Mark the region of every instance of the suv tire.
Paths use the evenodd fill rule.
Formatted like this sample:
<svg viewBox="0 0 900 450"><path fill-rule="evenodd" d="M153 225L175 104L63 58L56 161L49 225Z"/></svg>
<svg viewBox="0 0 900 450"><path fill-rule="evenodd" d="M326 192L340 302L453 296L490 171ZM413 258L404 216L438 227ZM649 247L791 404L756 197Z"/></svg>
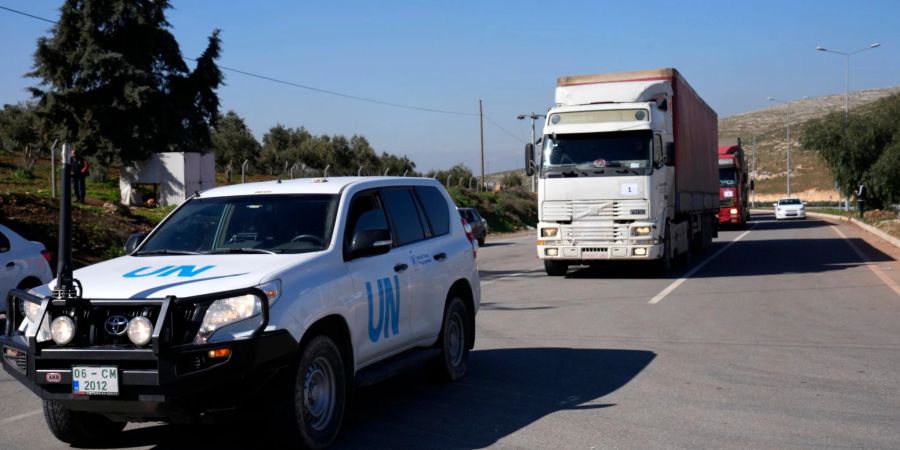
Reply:
<svg viewBox="0 0 900 450"><path fill-rule="evenodd" d="M127 423L123 422L115 422L101 415L87 412L71 411L60 403L52 400L43 400L43 412L46 423L52 434L60 441L78 446L114 443Z"/></svg>
<svg viewBox="0 0 900 450"><path fill-rule="evenodd" d="M316 449L328 447L334 442L339 433L347 406L347 383L345 365L339 349L333 339L325 335L313 337L304 348L296 365L296 371L291 380L291 424L302 442L304 448Z"/></svg>
<svg viewBox="0 0 900 450"><path fill-rule="evenodd" d="M469 321L468 309L464 301L459 296L453 296L449 300L445 309L441 330L438 341L440 356L437 362L437 374L442 381L457 381L466 375L469 352L468 342L472 342L472 330Z"/></svg>

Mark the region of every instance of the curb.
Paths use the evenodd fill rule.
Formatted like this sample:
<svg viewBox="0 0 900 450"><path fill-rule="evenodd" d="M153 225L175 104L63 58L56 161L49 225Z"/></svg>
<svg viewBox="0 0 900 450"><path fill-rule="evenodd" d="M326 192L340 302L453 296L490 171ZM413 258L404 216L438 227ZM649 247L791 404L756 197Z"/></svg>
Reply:
<svg viewBox="0 0 900 450"><path fill-rule="evenodd" d="M892 236L880 230L857 219L850 217L828 214L811 212L807 212L806 215L810 217L825 219L831 219L854 223L865 231L866 231L886 241L896 247L900 249L900 239Z"/></svg>

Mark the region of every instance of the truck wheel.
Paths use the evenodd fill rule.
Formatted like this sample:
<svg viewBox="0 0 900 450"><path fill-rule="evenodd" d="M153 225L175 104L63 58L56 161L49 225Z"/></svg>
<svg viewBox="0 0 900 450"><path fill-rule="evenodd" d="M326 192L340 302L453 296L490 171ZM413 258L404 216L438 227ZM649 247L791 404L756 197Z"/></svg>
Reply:
<svg viewBox="0 0 900 450"><path fill-rule="evenodd" d="M544 261L545 272L550 276L566 276L568 268L568 264L564 262L554 261Z"/></svg>
<svg viewBox="0 0 900 450"><path fill-rule="evenodd" d="M438 341L441 353L437 364L437 374L442 381L456 381L464 377L467 370L467 363L469 352L468 342L471 342L472 332L468 323L468 309L461 298L454 296L449 301L445 309L441 331Z"/></svg>
<svg viewBox="0 0 900 450"><path fill-rule="evenodd" d="M57 401L49 400L43 400L43 412L46 424L53 435L62 442L78 446L115 443L127 423L123 422L115 422L99 414L69 410Z"/></svg>
<svg viewBox="0 0 900 450"><path fill-rule="evenodd" d="M347 385L344 364L339 348L331 338L323 334L312 339L305 347L297 363L295 376L292 381L292 423L305 448L316 449L328 447L334 442L340 430L347 404Z"/></svg>
<svg viewBox="0 0 900 450"><path fill-rule="evenodd" d="M663 255L657 260L653 262L654 266L654 272L658 275L662 276L667 274L672 269L673 254L673 250L671 242L670 229L667 225L665 228L663 243Z"/></svg>

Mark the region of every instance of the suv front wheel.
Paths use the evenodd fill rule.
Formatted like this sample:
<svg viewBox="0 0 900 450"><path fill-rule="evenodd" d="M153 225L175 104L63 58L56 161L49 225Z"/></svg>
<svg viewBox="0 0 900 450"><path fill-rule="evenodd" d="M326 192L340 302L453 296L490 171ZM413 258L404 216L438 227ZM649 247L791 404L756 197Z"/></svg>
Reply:
<svg viewBox="0 0 900 450"><path fill-rule="evenodd" d="M296 373L292 383L293 423L305 448L315 449L328 447L334 442L340 430L347 404L347 383L344 364L339 348L329 336L319 335L310 340L303 350L296 367Z"/></svg>
<svg viewBox="0 0 900 450"><path fill-rule="evenodd" d="M43 400L43 412L46 423L52 434L60 441L78 446L93 445L109 445L117 440L125 426L126 422L115 422L101 415L82 411L71 411L60 403L52 400Z"/></svg>

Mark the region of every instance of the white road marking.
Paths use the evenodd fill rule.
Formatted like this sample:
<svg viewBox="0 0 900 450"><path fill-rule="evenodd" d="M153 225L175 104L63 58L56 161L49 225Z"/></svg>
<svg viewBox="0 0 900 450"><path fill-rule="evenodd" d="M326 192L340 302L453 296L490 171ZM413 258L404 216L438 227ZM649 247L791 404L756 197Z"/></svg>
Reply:
<svg viewBox="0 0 900 450"><path fill-rule="evenodd" d="M832 229L848 244L851 248L865 263L864 265L868 267L885 285L893 290L898 295L900 295L900 287L886 274L883 271L878 265L874 264L838 227L832 225Z"/></svg>
<svg viewBox="0 0 900 450"><path fill-rule="evenodd" d="M21 414L4 419L0 420L0 425L4 425L23 419L43 413L42 410L35 410L25 413Z"/></svg>
<svg viewBox="0 0 900 450"><path fill-rule="evenodd" d="M682 277L672 283L651 299L648 303L651 304L657 304L689 278L711 261L713 260L726 250L732 245L739 241L751 232L755 226L754 227L746 231L733 240L728 242L727 244L711 256L696 266Z"/></svg>

